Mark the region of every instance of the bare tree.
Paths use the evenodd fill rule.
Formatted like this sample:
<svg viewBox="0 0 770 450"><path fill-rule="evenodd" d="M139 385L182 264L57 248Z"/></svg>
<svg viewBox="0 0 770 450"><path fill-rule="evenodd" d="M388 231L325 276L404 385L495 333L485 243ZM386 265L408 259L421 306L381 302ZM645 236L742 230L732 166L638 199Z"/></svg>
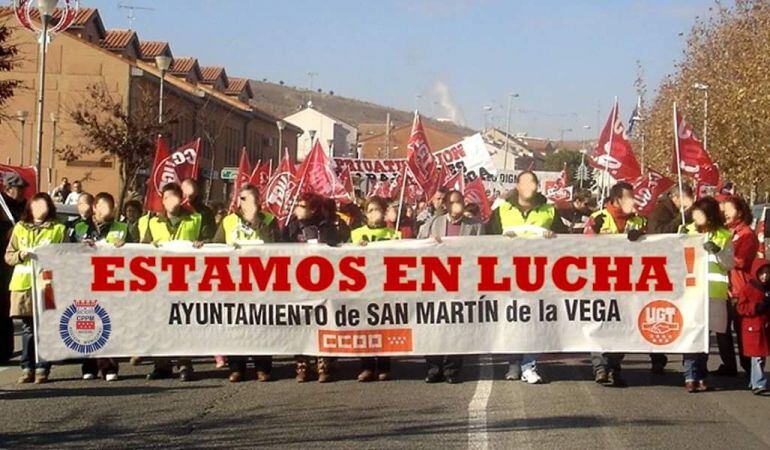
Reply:
<svg viewBox="0 0 770 450"><path fill-rule="evenodd" d="M12 31L5 25L0 26L0 27L0 72L11 72L17 62L18 52L16 44L8 42ZM13 79L4 79L0 81L0 121L8 119L8 115L4 111L4 107L7 103L9 99L13 97L15 89L21 87L21 81Z"/></svg>
<svg viewBox="0 0 770 450"><path fill-rule="evenodd" d="M124 102L113 98L104 83L88 86L86 98L68 113L70 120L81 129L82 141L77 145L68 145L55 151L66 161L72 161L91 154L101 154L101 161L114 160L119 165L120 183L119 204L122 206L128 187L134 185L139 169L149 166L153 158L157 136L165 133L168 128L177 122L172 109L168 108L164 114L166 119L162 125L158 123L157 112L157 95L150 91L149 86L138 84L137 100L130 112L125 106Z"/></svg>

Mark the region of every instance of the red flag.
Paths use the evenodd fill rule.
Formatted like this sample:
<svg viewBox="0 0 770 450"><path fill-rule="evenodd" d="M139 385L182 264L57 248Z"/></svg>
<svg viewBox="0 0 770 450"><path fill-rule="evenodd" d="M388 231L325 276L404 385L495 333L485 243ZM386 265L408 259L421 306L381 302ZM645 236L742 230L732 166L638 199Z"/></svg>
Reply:
<svg viewBox="0 0 770 450"><path fill-rule="evenodd" d="M477 176L473 181L465 184L464 197L466 203L474 203L479 206L481 218L483 222L487 221L491 215L490 203L486 193L486 191L481 178Z"/></svg>
<svg viewBox="0 0 770 450"><path fill-rule="evenodd" d="M463 192L465 187L464 173L462 169L460 169L454 174L446 174L441 184L441 187L452 190Z"/></svg>
<svg viewBox="0 0 770 450"><path fill-rule="evenodd" d="M239 199L240 189L247 184L249 184L251 173L251 168L246 147L243 147L239 162L238 170L234 182L232 195L229 209L231 213L237 210L239 203Z"/></svg>
<svg viewBox="0 0 770 450"><path fill-rule="evenodd" d="M294 165L291 160L288 150L286 150L283 158L268 182L263 193L263 207L269 212L274 215L281 225L285 223L285 219L291 214L292 203L297 185L297 179Z"/></svg>
<svg viewBox="0 0 770 450"><path fill-rule="evenodd" d="M713 162L708 153L703 146L702 142L696 137L691 125L687 123L681 115L677 112L677 136L679 148L679 165L683 176L690 176L696 179L700 183L716 186L719 184L719 170ZM672 161L672 171L677 174L677 155L675 146Z"/></svg>
<svg viewBox="0 0 770 450"><path fill-rule="evenodd" d="M249 183L259 188L260 196L264 191L270 178L270 173L272 169L270 165L258 162L255 166L249 178Z"/></svg>
<svg viewBox="0 0 770 450"><path fill-rule="evenodd" d="M553 181L545 181L545 189L544 196L553 202L562 202L571 200L573 195L573 186L565 186L561 184L561 180L557 180Z"/></svg>
<svg viewBox="0 0 770 450"><path fill-rule="evenodd" d="M27 186L24 191L24 196L28 201L37 191L37 176L35 167L29 166L30 167L13 166L4 164L0 164L0 191L4 190L3 180L6 174L17 174L22 180L26 182Z"/></svg>
<svg viewBox="0 0 770 450"><path fill-rule="evenodd" d="M169 151L165 139L159 135L156 142L156 150L154 160L150 174L147 180L147 187L144 205L144 211L162 212L163 208L162 203L162 189L166 184L179 181L173 164L170 159Z"/></svg>
<svg viewBox="0 0 770 450"><path fill-rule="evenodd" d="M147 193L145 198L144 207L146 211L162 212L162 190L165 185L172 182L178 183L188 178L197 179L200 149L200 138L177 148L173 153L169 153L168 147L164 138L159 135L157 140L155 157L151 171L147 181Z"/></svg>
<svg viewBox="0 0 770 450"><path fill-rule="evenodd" d="M344 187L345 190L349 195L351 199L355 199L355 191L353 183L352 176L350 168L347 164L342 170L339 176L339 178Z"/></svg>
<svg viewBox="0 0 770 450"><path fill-rule="evenodd" d="M299 194L306 192L313 192L325 197L334 199L335 201L347 202L351 201L345 189L344 185L337 177L331 167L331 162L321 146L320 141L316 140L311 151L300 166L299 173L299 182L300 190Z"/></svg>
<svg viewBox="0 0 770 450"><path fill-rule="evenodd" d="M432 153L420 118L419 113L415 113L414 120L409 142L407 146L407 164L417 182L425 193L428 199L431 198L437 189L436 174L439 168L436 160Z"/></svg>
<svg viewBox="0 0 770 450"><path fill-rule="evenodd" d="M619 108L616 102L600 135L597 146L589 157L589 164L598 170L604 170L606 166L609 173L615 180L634 183L642 174L640 166L634 155L629 141L625 133L625 129L619 116Z"/></svg>
<svg viewBox="0 0 770 450"><path fill-rule="evenodd" d="M633 184L634 188L634 196L636 205L637 213L642 216L646 216L651 213L658 199L662 194L675 185L675 182L649 167L648 172L646 176L639 177Z"/></svg>

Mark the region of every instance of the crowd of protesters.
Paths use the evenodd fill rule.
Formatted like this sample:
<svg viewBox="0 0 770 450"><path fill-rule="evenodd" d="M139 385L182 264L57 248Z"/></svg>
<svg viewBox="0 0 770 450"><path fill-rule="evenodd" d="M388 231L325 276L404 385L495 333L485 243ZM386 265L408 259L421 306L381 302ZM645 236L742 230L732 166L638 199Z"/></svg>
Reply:
<svg viewBox="0 0 770 450"><path fill-rule="evenodd" d="M6 211L0 213L0 243L5 252L0 281L4 287L0 301L0 359L7 360L13 355L13 317L22 321L21 383L46 383L52 365L48 361L36 362L32 321L30 249L38 245L78 241L91 246L99 240L119 247L127 243L159 244L170 241L190 241L196 249L209 242L237 246L245 241L338 245L345 243L363 245L375 241L412 238L441 240L453 236L503 235L512 238L530 233L547 240L561 234L624 234L632 241L639 241L645 234L680 233L705 235L708 256L709 328L715 332L722 365L711 375L738 376L736 357L749 378L748 386L757 395L766 393L765 359L770 353L770 265L758 257L760 243L752 228L752 210L745 199L735 195L695 198L692 188L675 189L658 199L648 218L637 215L632 185L622 181L612 186L600 210L590 191L577 192L571 201L551 205L539 191L536 173L524 170L518 177L516 188L495 201L490 219L482 223L480 205L467 203L461 191L439 189L427 202L403 207L390 199L372 197L337 206L334 201L309 192L299 196L287 225L280 227L275 217L260 207L260 191L248 184L237 193L238 207L232 213L222 204L204 204L195 180L167 184L162 190L163 212L145 215L138 200L128 200L120 211L112 194L103 192L92 195L84 191L82 182L65 180L50 193L36 193L26 202L24 190L31 189L20 177L9 174L3 181ZM229 366L231 383L245 380L248 361L252 360L258 381L271 380L272 358L268 356L221 356L216 357L217 367ZM620 387L627 385L622 373L623 353L597 353L590 355L597 384ZM335 378L335 358L296 355L296 381L329 381ZM458 382L463 361L462 355L428 356L426 383ZM684 385L688 392L708 391L707 353L683 354ZM537 367L538 354L510 355L506 379L536 384L544 381ZM195 378L192 359L155 358L148 379L173 378L175 364L181 382ZM362 357L359 382L384 381L392 378L390 357ZM83 379L118 380L118 361L101 358L82 360ZM62 224L56 219L56 204L77 205L78 219ZM663 374L668 361L665 354L650 354L652 374ZM734 335L740 352L736 356Z"/></svg>

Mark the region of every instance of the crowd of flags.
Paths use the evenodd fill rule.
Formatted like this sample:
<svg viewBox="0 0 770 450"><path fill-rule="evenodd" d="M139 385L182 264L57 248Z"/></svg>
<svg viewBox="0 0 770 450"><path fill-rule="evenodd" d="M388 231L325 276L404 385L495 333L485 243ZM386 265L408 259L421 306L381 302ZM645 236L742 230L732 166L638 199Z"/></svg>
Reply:
<svg viewBox="0 0 770 450"><path fill-rule="evenodd" d="M605 175L610 175L614 180L627 182L633 185L639 214L645 215L650 213L657 198L676 184L673 180L648 166L645 174L634 154L628 135L619 116L619 106L616 100L605 125L599 137L597 144L589 158L589 164L602 174L602 194L608 186ZM679 181L686 176L695 180L697 196L701 196L719 190L721 186L719 168L713 161L702 143L696 136L693 129L677 111L674 104L674 140L672 160L672 172L679 175ZM629 120L629 131L639 119L639 104Z"/></svg>
<svg viewBox="0 0 770 450"><path fill-rule="evenodd" d="M274 171L271 162L258 161L252 168L246 147L242 149L229 207L233 210L237 209L240 188L248 183L260 189L262 207L286 224L299 196L306 192L313 192L342 204L355 201L355 189L352 175L347 165L337 172L333 161L323 150L317 139L303 163L295 164L287 150ZM490 217L493 199L488 198L486 189L480 177L467 176L462 169L442 165L432 153L419 113L415 112L406 161L400 172L389 178L368 183L366 196L379 196L397 201L401 205L416 205L421 201L427 201L441 188L463 192L467 203L475 203L480 207L482 219ZM672 179L648 167L644 173L635 155L626 130L620 118L619 106L616 99L596 145L588 160L589 164L600 173L602 198L610 179L632 183L639 213L646 216L651 211L657 198L676 184ZM676 109L674 104L673 127L675 140L671 167L673 173L694 179L698 196L717 191L721 186L719 169L695 134L692 127ZM144 206L147 211L159 212L163 211L161 191L166 183L198 178L201 140L197 139L170 151L165 139L158 136L154 161L148 179ZM572 194L566 163L558 179L546 183L544 193L552 202L571 200ZM38 185L34 168L18 167L0 164L0 174L11 171L18 173L31 186ZM629 132L639 119L638 103L629 121ZM27 194L31 196L35 189L28 189Z"/></svg>

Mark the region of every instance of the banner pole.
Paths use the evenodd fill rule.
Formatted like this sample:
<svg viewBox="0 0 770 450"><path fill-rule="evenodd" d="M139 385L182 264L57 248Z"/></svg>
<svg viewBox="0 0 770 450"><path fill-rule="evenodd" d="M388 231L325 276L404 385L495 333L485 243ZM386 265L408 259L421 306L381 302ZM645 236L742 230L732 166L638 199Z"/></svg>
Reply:
<svg viewBox="0 0 770 450"><path fill-rule="evenodd" d="M674 137L677 166L678 186L679 194L680 199L683 197L683 186L681 168L679 140L677 110L677 104L675 101L673 105ZM680 200L680 213L682 227L686 226L684 207Z"/></svg>
<svg viewBox="0 0 770 450"><path fill-rule="evenodd" d="M305 172L301 175L299 183L297 187L296 194L293 196L291 205L289 213L287 216L285 224L287 226L293 213L294 208L298 197L300 195L302 186L307 169L305 169Z"/></svg>

